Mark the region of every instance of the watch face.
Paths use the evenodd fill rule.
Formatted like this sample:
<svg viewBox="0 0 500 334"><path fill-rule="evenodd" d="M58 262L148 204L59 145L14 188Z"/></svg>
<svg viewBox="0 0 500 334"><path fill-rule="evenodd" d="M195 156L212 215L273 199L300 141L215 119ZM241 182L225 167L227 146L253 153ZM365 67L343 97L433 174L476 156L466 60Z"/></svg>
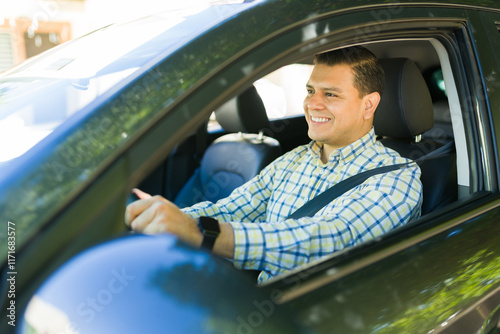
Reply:
<svg viewBox="0 0 500 334"><path fill-rule="evenodd" d="M220 232L219 224L216 219L209 217L202 216L199 219L200 224L202 228L202 231L209 231L215 233L217 236Z"/></svg>

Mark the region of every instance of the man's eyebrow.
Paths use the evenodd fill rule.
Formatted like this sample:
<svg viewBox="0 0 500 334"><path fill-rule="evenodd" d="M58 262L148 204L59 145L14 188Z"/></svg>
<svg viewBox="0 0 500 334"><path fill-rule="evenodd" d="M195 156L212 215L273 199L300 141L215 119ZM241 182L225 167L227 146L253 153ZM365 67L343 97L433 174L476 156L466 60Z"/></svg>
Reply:
<svg viewBox="0 0 500 334"><path fill-rule="evenodd" d="M342 92L342 89L337 87L319 87L319 89L325 91ZM307 88L315 88L314 86L308 83L306 85Z"/></svg>

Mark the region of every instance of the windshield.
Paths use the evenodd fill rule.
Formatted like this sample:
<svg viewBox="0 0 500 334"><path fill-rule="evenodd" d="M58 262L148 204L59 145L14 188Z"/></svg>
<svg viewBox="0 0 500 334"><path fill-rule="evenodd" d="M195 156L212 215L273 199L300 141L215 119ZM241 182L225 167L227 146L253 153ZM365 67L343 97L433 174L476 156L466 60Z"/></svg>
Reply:
<svg viewBox="0 0 500 334"><path fill-rule="evenodd" d="M160 115L184 93L235 53L233 49L242 45L237 43L229 45L222 40L216 48L222 52L217 54L209 47L215 44L212 38L201 38L223 22L247 9L250 5L214 5L202 11L180 12L156 15L127 24L111 26L54 49L0 76L0 119L3 161L0 166L0 221L16 223L16 247L21 248L51 219L71 201L120 155L125 146L132 138ZM7 247L7 233L0 233L0 246Z"/></svg>
<svg viewBox="0 0 500 334"><path fill-rule="evenodd" d="M129 23L110 26L64 44L26 62L0 76L0 143L9 143L0 147L0 165L20 156L49 134L70 116L107 91L121 80L130 75L171 45L172 34L164 34L168 30L184 21L185 17L194 14L205 8L199 8L159 14Z"/></svg>

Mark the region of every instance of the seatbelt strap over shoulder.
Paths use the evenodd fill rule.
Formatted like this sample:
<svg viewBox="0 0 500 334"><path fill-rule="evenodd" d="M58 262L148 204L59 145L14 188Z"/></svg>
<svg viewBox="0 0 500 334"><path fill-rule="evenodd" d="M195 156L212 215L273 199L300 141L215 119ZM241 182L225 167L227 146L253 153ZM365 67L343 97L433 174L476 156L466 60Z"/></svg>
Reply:
<svg viewBox="0 0 500 334"><path fill-rule="evenodd" d="M405 163L379 167L352 176L334 185L312 199L310 200L286 218L289 219L298 219L304 217L312 217L322 208L335 199L351 189L362 183L370 177L376 175L404 168L408 165L414 163L421 163L426 160L442 156L448 153L452 150L454 143L450 142L436 150L429 153L413 161Z"/></svg>
<svg viewBox="0 0 500 334"><path fill-rule="evenodd" d="M378 174L385 173L405 167L409 163L404 163L395 165L385 166L373 169L357 174L342 181L329 188L306 203L286 218L289 219L298 219L304 217L311 217L315 214L322 208L335 199L351 189L362 183L370 177Z"/></svg>

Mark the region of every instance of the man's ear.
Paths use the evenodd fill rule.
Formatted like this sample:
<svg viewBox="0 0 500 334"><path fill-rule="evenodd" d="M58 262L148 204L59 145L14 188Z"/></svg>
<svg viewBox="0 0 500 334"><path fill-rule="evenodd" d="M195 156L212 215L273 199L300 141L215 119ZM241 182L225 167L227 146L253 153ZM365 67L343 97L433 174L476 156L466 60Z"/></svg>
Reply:
<svg viewBox="0 0 500 334"><path fill-rule="evenodd" d="M372 92L374 93L367 94L364 98L365 111L364 112L364 119L369 119L373 118L374 114L375 111L380 101L381 97L379 93L377 92Z"/></svg>

